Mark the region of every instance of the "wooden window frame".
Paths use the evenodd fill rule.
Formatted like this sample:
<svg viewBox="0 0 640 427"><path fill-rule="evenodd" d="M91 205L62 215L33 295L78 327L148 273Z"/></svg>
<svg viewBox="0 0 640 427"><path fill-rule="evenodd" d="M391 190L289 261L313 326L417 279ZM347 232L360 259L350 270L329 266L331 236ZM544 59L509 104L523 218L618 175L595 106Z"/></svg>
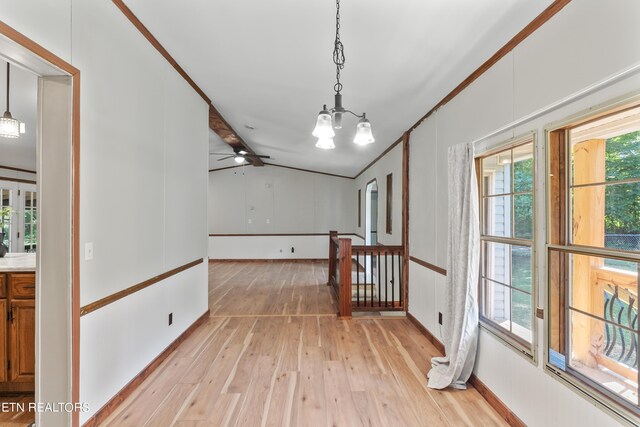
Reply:
<svg viewBox="0 0 640 427"><path fill-rule="evenodd" d="M527 246L531 248L531 309L532 313L531 330L532 340L529 342L483 315L484 293L482 282L482 267L478 279L478 297L480 326L533 363L537 365L537 330L536 313L538 289L537 285L536 258L536 191L537 165L536 140L535 131L516 137L480 154L475 157L476 174L478 186L479 212L480 238L481 251L484 241L496 242L498 240L508 245ZM484 183L482 165L482 159L507 151L527 144L531 144L533 156L532 187L531 191L532 199L532 235L531 239L516 238L512 237L506 238L495 238L495 236L484 236L483 231L485 206L484 201ZM481 253L480 260L481 266L484 258Z"/></svg>
<svg viewBox="0 0 640 427"><path fill-rule="evenodd" d="M625 261L640 262L640 253L595 246L582 245L573 243L572 229L571 182L572 175L570 139L569 133L572 128L616 114L622 111L640 106L640 95L626 100L596 108L560 123L547 129L547 176L546 180L547 196L547 243L546 247L547 281L546 315L544 319L545 338L544 343L545 357L544 366L546 371L577 389L586 397L604 408L617 418L635 425L640 421L640 404L635 405L609 391L600 384L565 363L564 369L551 362L552 352L556 351L567 359L568 352L572 351L569 342L571 326L568 321L571 269L568 258L573 254L605 258L614 258Z"/></svg>
<svg viewBox="0 0 640 427"><path fill-rule="evenodd" d="M393 206L392 208L393 198L393 174L389 173L386 177L386 234L392 234L392 214Z"/></svg>

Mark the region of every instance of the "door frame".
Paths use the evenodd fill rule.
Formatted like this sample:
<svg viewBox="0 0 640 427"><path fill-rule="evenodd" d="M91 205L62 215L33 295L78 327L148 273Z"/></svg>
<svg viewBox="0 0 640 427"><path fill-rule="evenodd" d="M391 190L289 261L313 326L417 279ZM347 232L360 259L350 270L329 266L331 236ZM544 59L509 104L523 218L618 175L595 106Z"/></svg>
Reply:
<svg viewBox="0 0 640 427"><path fill-rule="evenodd" d="M379 189L376 178L374 178L366 184L365 191L365 245L371 245L371 233L373 225L371 215L372 209L372 205L371 194L374 190L373 189L374 185L375 187L376 194ZM376 243L377 241L377 223L378 218L376 218ZM377 207L379 207L378 199L376 199ZM377 215L378 217L379 212L377 209Z"/></svg>
<svg viewBox="0 0 640 427"><path fill-rule="evenodd" d="M63 75L69 77L71 81L71 138L69 142L71 155L71 186L69 195L71 200L71 254L65 254L71 261L70 282L68 291L71 296L71 317L69 321L71 342L70 357L71 378L67 381L70 391L72 403L78 403L80 398L79 388L80 378L80 347L79 343L80 331L80 250L79 229L80 207L80 71L64 60L6 24L0 20L0 39L4 37L3 43L12 43L19 50L28 52L31 59L40 61L60 71L59 75ZM79 413L76 409L72 414L72 426L79 427ZM36 336L38 336L42 319L37 316L36 321ZM24 64L20 57L14 58L7 56L8 59L20 64ZM36 393L38 390L38 384L36 379Z"/></svg>

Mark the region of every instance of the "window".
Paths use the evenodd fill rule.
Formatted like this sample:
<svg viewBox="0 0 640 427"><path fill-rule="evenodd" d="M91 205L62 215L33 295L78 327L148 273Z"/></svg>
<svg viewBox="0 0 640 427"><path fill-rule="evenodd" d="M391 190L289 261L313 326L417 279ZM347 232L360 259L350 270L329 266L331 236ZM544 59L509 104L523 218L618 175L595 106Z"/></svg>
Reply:
<svg viewBox="0 0 640 427"><path fill-rule="evenodd" d="M0 234L2 234L2 238L0 243L4 244L7 248L11 248L11 240L12 232L11 234L12 226L11 228L13 190L9 188L3 188L4 186L0 184Z"/></svg>
<svg viewBox="0 0 640 427"><path fill-rule="evenodd" d="M636 421L640 411L638 399L638 344L640 340L638 316L638 273L640 269L640 106L593 118L552 131L549 138L549 186L548 305L548 366L623 416Z"/></svg>
<svg viewBox="0 0 640 427"><path fill-rule="evenodd" d="M24 191L24 215L23 219L24 223L24 252L35 252L36 248L37 224L37 199L35 191Z"/></svg>
<svg viewBox="0 0 640 427"><path fill-rule="evenodd" d="M534 143L531 135L508 147L481 157L478 162L481 192L481 250L480 307L481 323L488 329L519 349L532 356L534 323L533 297L534 293L533 276L534 172Z"/></svg>
<svg viewBox="0 0 640 427"><path fill-rule="evenodd" d="M388 174L386 178L386 234L392 234L392 209L393 199L392 201L393 195L392 196L393 188L393 179L392 174Z"/></svg>
<svg viewBox="0 0 640 427"><path fill-rule="evenodd" d="M10 252L35 252L36 248L37 224L37 199L35 189L35 184L1 180L0 185L0 234L3 234L2 243L8 248Z"/></svg>

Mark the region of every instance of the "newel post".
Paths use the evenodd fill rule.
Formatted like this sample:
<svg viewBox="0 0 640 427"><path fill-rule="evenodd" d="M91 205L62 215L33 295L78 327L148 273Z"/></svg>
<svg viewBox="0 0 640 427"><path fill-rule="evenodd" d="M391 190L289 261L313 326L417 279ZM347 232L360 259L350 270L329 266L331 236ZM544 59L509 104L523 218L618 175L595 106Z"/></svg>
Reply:
<svg viewBox="0 0 640 427"><path fill-rule="evenodd" d="M350 319L352 316L352 251L351 249L352 243L351 239L339 239L340 280L339 293L339 311L338 316L342 319Z"/></svg>

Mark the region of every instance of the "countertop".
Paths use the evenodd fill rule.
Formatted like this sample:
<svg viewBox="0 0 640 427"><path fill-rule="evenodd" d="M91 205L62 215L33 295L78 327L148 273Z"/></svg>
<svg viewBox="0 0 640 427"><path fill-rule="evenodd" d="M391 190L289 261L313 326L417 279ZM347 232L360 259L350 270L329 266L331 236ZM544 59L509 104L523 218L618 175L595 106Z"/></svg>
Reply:
<svg viewBox="0 0 640 427"><path fill-rule="evenodd" d="M36 263L36 253L7 253L4 258L0 258L0 273L5 272L31 271L35 271Z"/></svg>

